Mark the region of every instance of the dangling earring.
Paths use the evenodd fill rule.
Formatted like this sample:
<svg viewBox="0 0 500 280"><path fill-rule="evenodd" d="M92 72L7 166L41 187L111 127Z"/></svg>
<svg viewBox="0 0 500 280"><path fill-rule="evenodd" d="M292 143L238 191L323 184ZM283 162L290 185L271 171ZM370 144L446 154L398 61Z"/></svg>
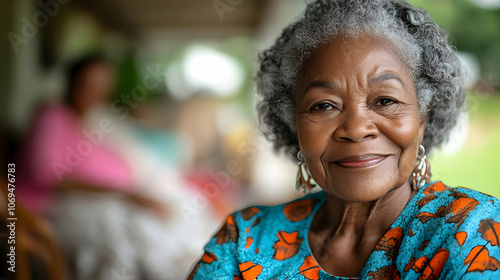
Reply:
<svg viewBox="0 0 500 280"><path fill-rule="evenodd" d="M424 185L429 183L432 175L429 162L427 160L425 149L423 145L420 145L414 168L411 175L412 179L412 186L413 190L417 190L421 189Z"/></svg>
<svg viewBox="0 0 500 280"><path fill-rule="evenodd" d="M309 193L314 186L315 188L315 184L311 182L312 178L312 177L305 162L301 151L300 150L297 154L298 164L299 168L297 176L296 185L296 190L305 193Z"/></svg>

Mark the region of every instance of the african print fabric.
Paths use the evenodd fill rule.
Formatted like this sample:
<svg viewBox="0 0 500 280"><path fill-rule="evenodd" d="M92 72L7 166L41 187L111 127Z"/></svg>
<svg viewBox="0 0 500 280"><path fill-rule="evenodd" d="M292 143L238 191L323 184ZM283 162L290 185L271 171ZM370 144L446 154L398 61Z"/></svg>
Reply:
<svg viewBox="0 0 500 280"><path fill-rule="evenodd" d="M360 279L500 279L500 201L496 198L465 188L449 188L441 182L434 182L419 190L410 201L400 215L377 244L359 275ZM206 246L204 255L194 268L188 279L350 279L343 277L335 277L322 270L312 255L307 236L314 215L326 199L325 193L321 191L286 204L270 207L251 207L235 213L228 217L224 225Z"/></svg>

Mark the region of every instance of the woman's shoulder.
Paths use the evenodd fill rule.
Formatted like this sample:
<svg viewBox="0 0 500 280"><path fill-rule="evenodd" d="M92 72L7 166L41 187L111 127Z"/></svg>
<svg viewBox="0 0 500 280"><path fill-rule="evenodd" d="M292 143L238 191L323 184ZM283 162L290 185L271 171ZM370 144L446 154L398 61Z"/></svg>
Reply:
<svg viewBox="0 0 500 280"><path fill-rule="evenodd" d="M66 106L60 103L52 102L50 103L46 103L39 106L36 111L34 116L32 125L39 126L47 126L53 129L59 125L69 123L67 122L73 123L77 120L74 115Z"/></svg>
<svg viewBox="0 0 500 280"><path fill-rule="evenodd" d="M222 227L205 247L205 253L201 260L194 269L192 275L194 279L206 279L200 276L210 275L213 279L233 279L233 276L243 275L244 279L254 279L259 275L267 279L274 275L280 275L287 279L303 279L298 275L306 272L301 271L308 268L310 258L306 258L311 254L307 244L307 232L313 215L325 199L324 192L317 192L286 203L274 206L251 206L230 215Z"/></svg>
<svg viewBox="0 0 500 280"><path fill-rule="evenodd" d="M468 214L475 215L481 214L483 216L490 212L493 214L498 214L500 210L500 200L497 198L466 187L451 187L445 184L441 181L436 181L423 188L417 195L417 204L419 209L430 210L430 208L436 208L449 213L468 215ZM442 208L444 206L446 210Z"/></svg>
<svg viewBox="0 0 500 280"><path fill-rule="evenodd" d="M429 224L440 225L458 232L465 229L470 230L481 226L481 222L490 219L500 223L500 200L492 196L470 189L463 187L452 187L445 185L441 180L430 184L425 187L416 194L414 199L415 203L412 207L414 208L413 217L422 224Z"/></svg>
<svg viewBox="0 0 500 280"><path fill-rule="evenodd" d="M71 111L63 104L58 102L48 102L40 105L37 110L37 114L40 115L53 115L58 116L65 115L63 116L71 115Z"/></svg>
<svg viewBox="0 0 500 280"><path fill-rule="evenodd" d="M256 222L260 223L269 221L270 224L283 223L287 223L294 224L305 220L316 212L318 207L324 202L325 196L323 191L319 191L285 203L273 206L250 206L236 212L231 215L237 223L247 223L251 221L259 220Z"/></svg>
<svg viewBox="0 0 500 280"><path fill-rule="evenodd" d="M460 187L450 187L439 181L430 184L419 191L413 199L414 203L408 207L414 210L411 214L406 212L410 217L403 217L408 219L405 227L408 232L405 245L401 247L403 257L412 256L404 270L410 273L411 269L418 270L417 259L436 259L443 258L443 274L452 275L459 277L466 276L462 279L477 279L481 275L488 279L500 266L500 237L500 200L496 198L471 189Z"/></svg>
<svg viewBox="0 0 500 280"><path fill-rule="evenodd" d="M252 242L258 243L259 247L263 244L267 245L271 243L271 246L262 246L272 248L272 243L277 239L283 238L289 241L293 239L299 239L299 231L303 236L303 231L308 228L314 214L325 199L323 191L317 193L309 194L301 198L282 204L274 206L251 206L229 215L221 228L215 235L212 241L218 244L234 243L238 248L243 247L248 248Z"/></svg>

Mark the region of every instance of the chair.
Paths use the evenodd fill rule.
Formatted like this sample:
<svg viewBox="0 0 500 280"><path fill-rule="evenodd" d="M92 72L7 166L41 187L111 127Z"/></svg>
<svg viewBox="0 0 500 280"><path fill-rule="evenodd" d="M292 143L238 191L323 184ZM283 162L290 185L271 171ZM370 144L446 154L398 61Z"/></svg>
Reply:
<svg viewBox="0 0 500 280"><path fill-rule="evenodd" d="M33 214L24 209L16 197L15 209L16 239L15 245L16 247L16 280L28 280L33 279L32 275L33 269L30 265L30 260L35 259L40 261L43 265L47 274L47 279L60 280L67 279L67 270L65 261L56 240L53 232L48 222L41 217ZM7 223L12 222L6 219L10 216L7 209L8 197L7 180L0 178L0 218ZM8 248L12 245L7 244Z"/></svg>

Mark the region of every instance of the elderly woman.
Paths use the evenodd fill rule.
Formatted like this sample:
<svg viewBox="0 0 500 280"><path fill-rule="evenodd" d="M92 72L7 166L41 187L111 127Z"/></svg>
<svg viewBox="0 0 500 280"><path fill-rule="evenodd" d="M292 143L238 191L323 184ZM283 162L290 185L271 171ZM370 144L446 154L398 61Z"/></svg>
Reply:
<svg viewBox="0 0 500 280"><path fill-rule="evenodd" d="M438 181L432 181L426 153L446 141L464 106L463 71L453 48L448 44L445 32L432 22L428 14L404 1L392 0L318 0L309 4L304 16L285 30L274 46L262 54L258 85L261 98L259 110L265 134L277 149L298 158L297 188L308 191L315 182L323 190L286 204L273 207L251 207L231 215L221 229L205 248L205 253L190 275L193 279L384 279L500 279L500 201L493 197L463 188L451 188Z"/></svg>

